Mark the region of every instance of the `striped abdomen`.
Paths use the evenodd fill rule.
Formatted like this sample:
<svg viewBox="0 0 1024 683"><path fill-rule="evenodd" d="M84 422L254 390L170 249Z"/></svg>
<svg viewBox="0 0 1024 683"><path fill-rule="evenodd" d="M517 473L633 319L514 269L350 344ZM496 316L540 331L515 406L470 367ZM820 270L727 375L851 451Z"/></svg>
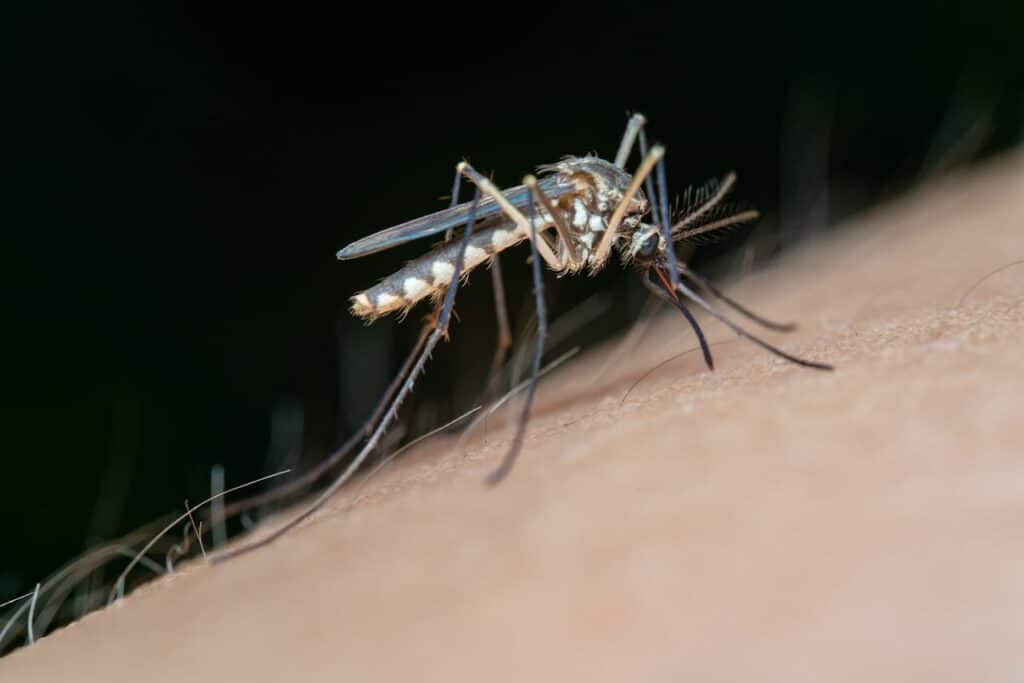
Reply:
<svg viewBox="0 0 1024 683"><path fill-rule="evenodd" d="M376 285L351 297L351 312L370 321L391 312L407 310L424 298L444 290L454 275L456 260L463 241L458 238L406 264L403 268L384 279ZM462 274L467 274L474 268L488 261L493 254L517 244L527 238L526 232L518 229L510 220L472 234L465 253Z"/></svg>

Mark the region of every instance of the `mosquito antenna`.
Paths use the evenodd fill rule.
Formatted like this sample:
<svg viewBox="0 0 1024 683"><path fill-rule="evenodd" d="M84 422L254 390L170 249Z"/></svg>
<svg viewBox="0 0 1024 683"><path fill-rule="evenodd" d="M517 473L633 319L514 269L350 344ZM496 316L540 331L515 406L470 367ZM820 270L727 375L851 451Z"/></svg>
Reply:
<svg viewBox="0 0 1024 683"><path fill-rule="evenodd" d="M768 329L783 332L793 332L797 327L795 323L777 323L766 319L754 313L720 291L710 283L708 279L700 275L681 262L677 262L677 266L684 277L692 281L748 319Z"/></svg>
<svg viewBox="0 0 1024 683"><path fill-rule="evenodd" d="M696 335L708 369L714 371L714 364L710 349L702 330L696 320L688 309L673 292L662 271L656 270L665 288L659 287L657 283L650 279L650 271L649 269L641 280L647 289L662 300L676 307L684 316Z"/></svg>
<svg viewBox="0 0 1024 683"><path fill-rule="evenodd" d="M730 171L722 181L717 189L703 204L693 211L689 213L680 221L672 227L673 232L681 230L694 223L717 205L731 190L736 180L736 174Z"/></svg>
<svg viewBox="0 0 1024 683"><path fill-rule="evenodd" d="M383 417L364 446L341 474L300 514L262 539L213 557L210 562L216 564L271 543L307 519L322 507L353 475L377 445L387 428L396 416L399 408L412 389L416 379L422 371L433 350L442 337L446 335L449 322L454 303L455 293L459 285L464 263L464 256L472 234L478 205L480 200L480 187L475 190L466 225L457 254L451 279L435 324L414 366ZM459 172L464 167L460 163Z"/></svg>
<svg viewBox="0 0 1024 683"><path fill-rule="evenodd" d="M742 211L715 221L677 233L676 230L682 223L673 226L673 233L676 240L685 240L742 223L752 221L758 219L760 215L757 210L750 209Z"/></svg>
<svg viewBox="0 0 1024 683"><path fill-rule="evenodd" d="M679 292L686 296L701 308L731 329L738 335L760 346L766 350L795 364L816 369L830 371L834 369L833 365L802 359L792 355L776 347L748 332L722 314L709 304L695 292L680 282L678 286Z"/></svg>
<svg viewBox="0 0 1024 683"><path fill-rule="evenodd" d="M509 473L523 445L526 427L536 394L541 362L543 356L545 339L547 335L547 318L543 287L543 280L539 255L536 242L538 238L536 227L534 198L532 192L527 199L528 218L530 227L530 242L538 328L535 351L531 371L530 384L526 399L513 441L499 466L486 478L486 483L493 486L501 482Z"/></svg>

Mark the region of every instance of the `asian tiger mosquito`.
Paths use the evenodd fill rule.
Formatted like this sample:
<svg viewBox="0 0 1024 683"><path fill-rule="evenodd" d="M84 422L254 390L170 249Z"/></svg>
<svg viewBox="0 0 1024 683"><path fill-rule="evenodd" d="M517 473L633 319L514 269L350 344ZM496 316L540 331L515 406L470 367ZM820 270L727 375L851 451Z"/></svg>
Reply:
<svg viewBox="0 0 1024 683"><path fill-rule="evenodd" d="M440 339L446 336L458 284L476 267L491 261L499 335L491 376L501 365L511 340L497 253L528 240L530 244L538 330L527 396L514 438L500 465L486 479L491 486L506 478L521 448L535 395L547 328L541 261L560 275L601 271L616 248L624 264L635 266L642 274L642 283L652 293L679 310L696 335L707 367L713 370L713 360L703 332L682 298L688 300L746 339L795 364L819 370L832 370L831 365L797 358L751 334L718 311L696 289L716 299L753 322L775 331L792 331L796 325L773 323L744 308L676 258L674 243L698 241L714 232L757 220L758 211L724 203L737 178L733 172L694 191L688 190L674 220L670 216L662 145L647 146L644 115L632 115L612 163L595 156L567 156L557 163L540 166L541 179L528 174L520 186L502 191L463 160L456 167L449 208L377 232L344 247L336 254L339 260L357 259L417 239L445 233L445 243L351 298L351 313L370 322L393 311L404 313L425 297L434 299L434 309L406 361L364 427L327 459L333 465L363 438L368 440L340 476L299 516L260 541L216 558L223 559L274 540L317 510L356 471L379 442ZM638 142L642 161L632 176L625 169L625 164ZM463 177L475 186L471 202L457 203ZM327 469L317 466L314 478ZM652 171L658 184L655 194Z"/></svg>

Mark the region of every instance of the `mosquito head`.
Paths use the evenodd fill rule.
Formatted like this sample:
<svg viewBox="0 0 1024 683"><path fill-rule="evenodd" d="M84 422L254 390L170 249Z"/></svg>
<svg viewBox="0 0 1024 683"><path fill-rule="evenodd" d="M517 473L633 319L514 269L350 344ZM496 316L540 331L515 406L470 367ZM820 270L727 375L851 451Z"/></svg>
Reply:
<svg viewBox="0 0 1024 683"><path fill-rule="evenodd" d="M653 265L662 265L666 263L665 243L661 231L657 226L644 223L639 223L634 231L621 244L621 254L624 262L632 262L644 269Z"/></svg>

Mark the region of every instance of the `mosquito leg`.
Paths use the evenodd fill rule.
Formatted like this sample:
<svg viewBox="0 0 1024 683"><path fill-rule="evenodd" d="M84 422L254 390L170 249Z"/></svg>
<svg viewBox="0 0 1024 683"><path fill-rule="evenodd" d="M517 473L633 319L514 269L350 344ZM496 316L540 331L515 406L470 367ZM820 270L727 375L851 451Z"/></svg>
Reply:
<svg viewBox="0 0 1024 683"><path fill-rule="evenodd" d="M487 380L484 386L484 391L478 404L482 408L464 429L455 447L456 452L462 452L465 441L475 428L493 412L495 398L498 393L499 383L509 350L512 345L512 339L499 256L496 252L491 261L492 288L494 293L495 312L498 331L498 337Z"/></svg>
<svg viewBox="0 0 1024 683"><path fill-rule="evenodd" d="M644 181L645 192L647 192L652 212L652 218L655 225L661 225L660 212L651 176L649 174ZM648 143L645 129L641 128L639 131L639 142L641 157L646 157L648 153Z"/></svg>
<svg viewBox="0 0 1024 683"><path fill-rule="evenodd" d="M787 353L749 333L719 312L696 293L680 281L677 286L679 292L687 297L708 313L730 328L738 335L760 346L770 352L795 364L821 370L834 370L833 366L828 364L805 360Z"/></svg>
<svg viewBox="0 0 1024 683"><path fill-rule="evenodd" d="M450 198L449 210L453 208L457 205L461 187L461 174L457 168L455 172L453 182ZM450 242L453 236L454 227L447 229L445 236L445 242Z"/></svg>
<svg viewBox="0 0 1024 683"><path fill-rule="evenodd" d="M492 280L498 336L496 348L491 367L488 384L494 384L501 367L505 361L508 350L511 346L511 333L499 254L495 253L492 258L491 263Z"/></svg>
<svg viewBox="0 0 1024 683"><path fill-rule="evenodd" d="M508 475L523 444L525 437L525 432L536 393L539 373L547 331L547 323L546 308L543 290L543 280L537 246L538 242L534 220L536 214L532 193L527 202L531 235L532 266L538 324L536 345L528 393L513 441L498 468L489 475L486 480L489 485L497 485Z"/></svg>
<svg viewBox="0 0 1024 683"><path fill-rule="evenodd" d="M667 185L663 158L658 160L657 175L658 192L661 206L661 223L662 237L665 247L665 251L668 263L668 270L673 291L679 291L681 286L676 257L670 217L668 212Z"/></svg>
<svg viewBox="0 0 1024 683"><path fill-rule="evenodd" d="M640 186L663 157L665 149L659 145L655 145L644 158L634 175L632 181L619 202L609 221L605 232L593 253L592 262L602 264L608 257L620 226L631 201L639 190Z"/></svg>
<svg viewBox="0 0 1024 683"><path fill-rule="evenodd" d="M223 516L227 518L261 505L278 500L299 490L313 483L341 461L361 440L373 432L395 393L404 381L427 340L434 322L439 316L439 311L435 310L434 320L424 326L414 347L405 360L401 368L378 403L369 419L342 445L311 469L299 476L267 492L225 506ZM456 170L453 181L449 209L457 205L461 186L461 174ZM451 241L454 227L446 232L445 241Z"/></svg>
<svg viewBox="0 0 1024 683"><path fill-rule="evenodd" d="M226 505L223 512L225 518L231 517L251 509L280 499L298 491L313 483L344 459L359 442L371 434L377 425L398 389L403 383L429 336L433 323L431 322L424 326L414 347L408 355L399 371L376 406L372 415L348 440L311 469L275 488L260 494Z"/></svg>
<svg viewBox="0 0 1024 683"><path fill-rule="evenodd" d="M739 313L754 322L768 329L783 332L793 331L797 327L795 323L777 323L766 319L754 313L714 287L709 280L690 269L686 264L678 262L677 266L682 276L692 281L715 297L719 299Z"/></svg>
<svg viewBox="0 0 1024 683"><path fill-rule="evenodd" d="M415 381L422 372L431 354L438 343L446 334L463 267L465 252L473 232L476 211L480 200L480 190L476 189L455 264L453 275L443 300L440 313L420 353L397 394L365 444L341 474L300 514L262 539L211 558L212 563L218 563L252 550L269 544L289 531L318 511L353 475L373 451L395 417L402 403L412 390Z"/></svg>
<svg viewBox="0 0 1024 683"><path fill-rule="evenodd" d="M522 182L528 187L545 212L550 215L554 224L565 254L568 259L568 265L574 268L580 264L580 256L576 247L575 241L566 222L563 212L556 207L548 196L538 187L537 180L533 175L527 175Z"/></svg>
<svg viewBox="0 0 1024 683"><path fill-rule="evenodd" d="M471 423L464 433L468 433L486 413L498 390L498 381L512 343L512 339L499 256L496 252L491 259L492 286L494 297L495 312L498 334L495 349L483 394L478 404L484 409Z"/></svg>
<svg viewBox="0 0 1024 683"><path fill-rule="evenodd" d="M614 164L620 168L623 168L631 153L638 133L642 133L643 128L646 123L646 119L641 113L635 113L630 118L616 154ZM646 149L642 149L641 154L646 156Z"/></svg>
<svg viewBox="0 0 1024 683"><path fill-rule="evenodd" d="M805 360L787 353L749 333L720 313L681 281L675 252L668 210L665 173L663 159L658 161L657 176L659 195L662 211L662 236L664 240L670 280L671 289L685 295L700 307L727 326L737 334L757 344L770 352L798 365L823 370L833 370L831 365ZM691 220L704 213L720 201L730 189L736 178L731 173L722 184L717 193L711 198L696 212L686 219Z"/></svg>
<svg viewBox="0 0 1024 683"><path fill-rule="evenodd" d="M648 290L662 300L677 308L682 314L693 330L698 340L708 370L714 371L713 359L708 345L702 330L690 311L671 291L660 286L650 278L649 269L642 278L642 282Z"/></svg>
<svg viewBox="0 0 1024 683"><path fill-rule="evenodd" d="M465 176L472 182L486 195L497 202L505 215L516 223L517 228L527 235L535 245L538 253L552 269L559 270L561 261L551 248L547 241L539 238L533 220L528 220L498 189L493 182L479 174L471 165L464 161L458 165L457 171Z"/></svg>

